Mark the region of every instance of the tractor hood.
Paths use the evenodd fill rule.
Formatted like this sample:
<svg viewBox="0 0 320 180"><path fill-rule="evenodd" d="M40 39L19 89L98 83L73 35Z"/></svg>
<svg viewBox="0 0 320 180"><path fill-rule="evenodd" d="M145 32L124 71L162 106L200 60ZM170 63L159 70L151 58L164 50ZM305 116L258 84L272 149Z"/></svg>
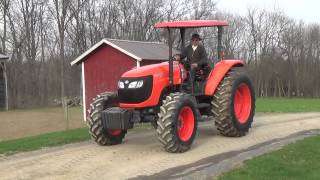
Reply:
<svg viewBox="0 0 320 180"><path fill-rule="evenodd" d="M133 69L126 72L122 75L122 78L128 78L141 77L150 76L151 75L155 77L168 78L169 76L169 66L168 62L164 62L162 63L156 64L143 66L139 68ZM180 74L180 69L184 67L177 62L174 62L174 75L179 74Z"/></svg>
<svg viewBox="0 0 320 180"><path fill-rule="evenodd" d="M162 93L169 85L169 62L164 62L162 63L144 66L139 68L133 69L123 74L118 83L118 95L120 103L120 107L125 108L142 108L156 106L159 102L160 97ZM182 83L185 79L187 77L187 73L182 65L177 62L174 62L173 67L173 84L178 85Z"/></svg>
<svg viewBox="0 0 320 180"><path fill-rule="evenodd" d="M133 69L123 74L118 83L118 95L120 103L120 107L125 108L138 108L151 107L157 105L159 102L160 97L162 93L169 85L169 62L164 62L159 64L147 65L139 68ZM182 83L187 77L187 73L182 65L177 62L174 62L173 69L173 84L178 85Z"/></svg>

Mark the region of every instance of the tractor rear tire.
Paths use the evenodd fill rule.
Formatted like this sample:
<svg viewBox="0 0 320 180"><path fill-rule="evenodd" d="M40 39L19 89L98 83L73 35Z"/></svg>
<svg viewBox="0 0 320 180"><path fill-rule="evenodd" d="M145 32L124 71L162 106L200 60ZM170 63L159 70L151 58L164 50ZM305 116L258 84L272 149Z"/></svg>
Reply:
<svg viewBox="0 0 320 180"><path fill-rule="evenodd" d="M159 118L157 122L157 132L159 141L163 144L164 148L167 152L176 153L181 153L189 150L194 140L196 134L197 128L197 124L199 115L199 111L196 107L196 101L194 97L188 94L178 92L169 94L163 102L163 104L160 108Z"/></svg>
<svg viewBox="0 0 320 180"><path fill-rule="evenodd" d="M231 69L220 83L215 92L212 99L212 113L214 114L215 124L218 130L222 135L230 137L237 137L244 136L248 131L253 121L253 117L255 112L255 96L253 87L251 82L247 75L243 72L243 67L236 67Z"/></svg>
<svg viewBox="0 0 320 180"><path fill-rule="evenodd" d="M115 129L105 129L102 124L102 114L101 116L102 111L106 109L106 108L113 107L117 106L118 102L117 94L108 92L106 92L101 94L97 95L98 96L92 100L94 101L90 104L90 108L88 111L89 113L86 121L89 128L89 132L92 138L97 144L102 145L111 145L120 144L125 136L127 132L127 130Z"/></svg>

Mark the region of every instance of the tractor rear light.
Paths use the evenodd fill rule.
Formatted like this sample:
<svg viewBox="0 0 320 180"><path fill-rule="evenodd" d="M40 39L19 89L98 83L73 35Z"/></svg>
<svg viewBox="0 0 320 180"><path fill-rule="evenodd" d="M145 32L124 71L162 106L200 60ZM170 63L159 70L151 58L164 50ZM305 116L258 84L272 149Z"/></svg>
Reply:
<svg viewBox="0 0 320 180"><path fill-rule="evenodd" d="M221 59L222 60L223 60L225 55L224 51L221 51L220 55Z"/></svg>

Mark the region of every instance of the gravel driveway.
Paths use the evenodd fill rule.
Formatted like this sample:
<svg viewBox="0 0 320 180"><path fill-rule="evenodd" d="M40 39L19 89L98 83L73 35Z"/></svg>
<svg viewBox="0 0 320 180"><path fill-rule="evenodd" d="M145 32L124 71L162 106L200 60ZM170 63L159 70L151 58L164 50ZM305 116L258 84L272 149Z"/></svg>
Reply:
<svg viewBox="0 0 320 180"><path fill-rule="evenodd" d="M292 134L313 129L320 129L320 113L291 113L289 114L261 114L255 117L253 125L248 135L240 138L229 138L219 135L215 129L212 121L200 124L198 134L190 151L182 154L171 154L164 151L157 139L155 131L150 129L142 129L130 131L127 135L123 144L115 146L107 147L98 146L91 141L51 148L5 157L0 157L0 175L1 179L122 179L135 178L158 179L153 175L165 172L171 174L184 174L185 169L176 167L187 167L190 171L198 169L199 163L192 169L192 164L211 157L225 154L224 159L228 159L228 152L240 151L256 145L292 135Z"/></svg>

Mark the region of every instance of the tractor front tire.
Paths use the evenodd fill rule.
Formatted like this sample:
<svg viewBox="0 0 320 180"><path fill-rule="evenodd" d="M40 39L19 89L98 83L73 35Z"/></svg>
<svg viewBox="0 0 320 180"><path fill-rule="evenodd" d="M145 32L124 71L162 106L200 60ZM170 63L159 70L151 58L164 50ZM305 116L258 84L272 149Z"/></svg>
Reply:
<svg viewBox="0 0 320 180"><path fill-rule="evenodd" d="M98 96L92 100L94 101L90 104L90 108L88 111L89 113L86 121L89 128L89 132L92 138L97 144L102 145L111 145L120 144L125 136L127 132L126 130L116 129L105 129L102 124L102 114L101 116L102 111L106 109L107 108L117 106L118 102L117 94L108 92L106 92L101 94L97 95Z"/></svg>
<svg viewBox="0 0 320 180"><path fill-rule="evenodd" d="M215 124L218 130L222 135L230 137L237 137L244 136L248 131L253 121L253 117L255 112L255 96L253 87L251 82L247 75L243 72L243 67L234 67L228 72L217 88L213 96L211 104L212 104L212 113L214 114Z"/></svg>
<svg viewBox="0 0 320 180"><path fill-rule="evenodd" d="M167 152L176 153L181 153L189 150L194 140L196 134L197 128L197 123L199 115L198 109L196 107L196 101L194 97L188 94L178 92L169 94L163 102L163 104L160 108L160 112L158 115L159 117L157 123L157 132L159 141L163 144L164 148Z"/></svg>

